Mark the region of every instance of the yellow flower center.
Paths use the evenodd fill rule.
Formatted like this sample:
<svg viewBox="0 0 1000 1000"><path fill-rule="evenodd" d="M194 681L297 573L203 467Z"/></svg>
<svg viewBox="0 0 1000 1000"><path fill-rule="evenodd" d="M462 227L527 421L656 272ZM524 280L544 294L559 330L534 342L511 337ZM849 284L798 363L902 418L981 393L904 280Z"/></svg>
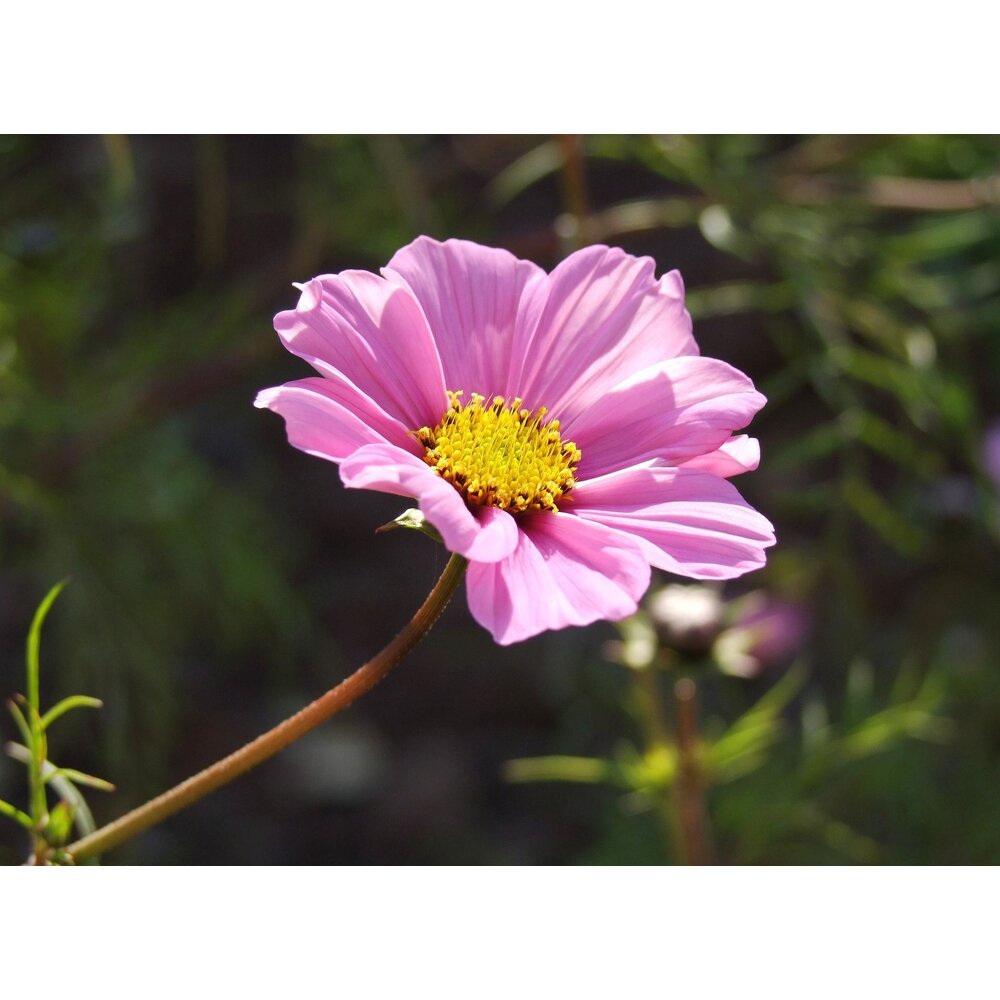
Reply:
<svg viewBox="0 0 1000 1000"><path fill-rule="evenodd" d="M534 411L522 408L522 399L516 398L509 402L497 395L488 406L483 395L472 394L470 402L463 405L460 392L449 392L450 406L442 420L433 428L424 427L416 432L417 440L427 449L423 460L442 477L454 485L470 504L498 506L512 513L558 509L557 504L575 485L573 474L582 454L574 443L561 441L558 420L542 422L547 411L544 407Z"/></svg>

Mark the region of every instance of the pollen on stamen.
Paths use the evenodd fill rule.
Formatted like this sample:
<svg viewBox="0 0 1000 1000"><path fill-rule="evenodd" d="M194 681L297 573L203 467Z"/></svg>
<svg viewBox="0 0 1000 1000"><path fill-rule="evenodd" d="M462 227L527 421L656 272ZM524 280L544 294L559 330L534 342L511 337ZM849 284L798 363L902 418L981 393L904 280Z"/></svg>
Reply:
<svg viewBox="0 0 1000 1000"><path fill-rule="evenodd" d="M523 407L523 399L516 397L510 401L496 395L487 406L485 396L474 393L467 404L462 404L463 391L449 392L450 406L444 417L434 428L423 427L414 434L425 449L424 461L457 489L471 504L500 507L512 513L547 510L554 511L575 485L574 472L582 454L575 444L561 439L558 419L542 423L548 409L543 407L533 411Z"/></svg>

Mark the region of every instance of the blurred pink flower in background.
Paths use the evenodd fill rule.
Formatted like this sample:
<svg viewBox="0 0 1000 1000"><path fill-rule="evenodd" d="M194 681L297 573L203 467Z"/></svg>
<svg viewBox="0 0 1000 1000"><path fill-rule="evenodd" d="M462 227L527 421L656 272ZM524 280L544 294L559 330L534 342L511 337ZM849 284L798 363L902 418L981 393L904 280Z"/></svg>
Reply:
<svg viewBox="0 0 1000 1000"><path fill-rule="evenodd" d="M729 579L760 567L775 536L769 522L745 502L727 478L757 467L760 447L746 435L733 436L765 402L745 375L719 360L699 357L676 270L656 280L654 261L599 245L568 256L551 274L506 252L459 240L440 243L422 236L395 255L380 276L356 270L318 277L302 286L297 308L277 314L274 325L286 348L314 366L319 375L261 391L256 403L283 416L291 445L339 464L344 485L414 497L449 549L468 558L467 590L470 613L504 645L550 630L631 615L649 583L651 566L698 579Z"/></svg>
<svg viewBox="0 0 1000 1000"><path fill-rule="evenodd" d="M806 605L775 598L763 591L755 591L731 603L729 607L729 623L716 640L712 653L723 672L742 677L754 677L764 669L790 659L801 649L810 631L811 615Z"/></svg>
<svg viewBox="0 0 1000 1000"><path fill-rule="evenodd" d="M805 604L775 598L763 590L757 590L728 602L724 601L720 586L709 584L683 584L671 583L653 592L645 605L660 643L669 650L697 660L708 657L725 673L746 678L755 676L764 669L790 659L803 645L811 624L811 615ZM650 649L649 658L651 663L656 650Z"/></svg>
<svg viewBox="0 0 1000 1000"><path fill-rule="evenodd" d="M984 468L999 493L1000 491L1000 422L994 422L988 427L983 440L982 455Z"/></svg>

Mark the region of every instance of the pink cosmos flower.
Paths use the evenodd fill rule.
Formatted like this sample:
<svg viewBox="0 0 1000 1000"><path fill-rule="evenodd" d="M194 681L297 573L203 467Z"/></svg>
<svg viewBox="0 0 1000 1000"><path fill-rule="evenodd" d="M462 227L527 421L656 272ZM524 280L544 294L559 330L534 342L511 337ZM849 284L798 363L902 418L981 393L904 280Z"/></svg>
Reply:
<svg viewBox="0 0 1000 1000"><path fill-rule="evenodd" d="M771 524L745 502L727 478L758 466L758 442L732 432L745 426L765 401L745 375L721 361L698 356L677 270L655 279L653 261L600 245L568 256L551 274L504 251L458 240L439 242L422 236L396 254L380 276L359 270L320 276L302 286L298 307L275 316L275 329L288 349L311 364L319 375L261 391L255 403L283 416L292 446L339 464L344 485L413 497L450 550L468 558L467 591L470 613L503 645L549 630L631 615L649 583L651 566L696 579L728 579L758 568L774 538Z"/></svg>

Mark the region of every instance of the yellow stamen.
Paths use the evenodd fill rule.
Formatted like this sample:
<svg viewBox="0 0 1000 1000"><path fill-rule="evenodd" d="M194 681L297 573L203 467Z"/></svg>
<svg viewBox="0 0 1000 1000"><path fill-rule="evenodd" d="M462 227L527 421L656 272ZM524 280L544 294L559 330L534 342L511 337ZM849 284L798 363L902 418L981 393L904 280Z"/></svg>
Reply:
<svg viewBox="0 0 1000 1000"><path fill-rule="evenodd" d="M522 407L522 399L515 398L509 402L497 395L487 407L483 395L473 394L468 405L462 405L460 392L449 392L450 408L436 427L416 430L416 437L426 449L424 461L459 490L470 504L498 506L512 513L558 509L557 504L575 485L573 474L582 454L574 443L561 441L558 420L541 423L547 411L544 407L533 412Z"/></svg>

